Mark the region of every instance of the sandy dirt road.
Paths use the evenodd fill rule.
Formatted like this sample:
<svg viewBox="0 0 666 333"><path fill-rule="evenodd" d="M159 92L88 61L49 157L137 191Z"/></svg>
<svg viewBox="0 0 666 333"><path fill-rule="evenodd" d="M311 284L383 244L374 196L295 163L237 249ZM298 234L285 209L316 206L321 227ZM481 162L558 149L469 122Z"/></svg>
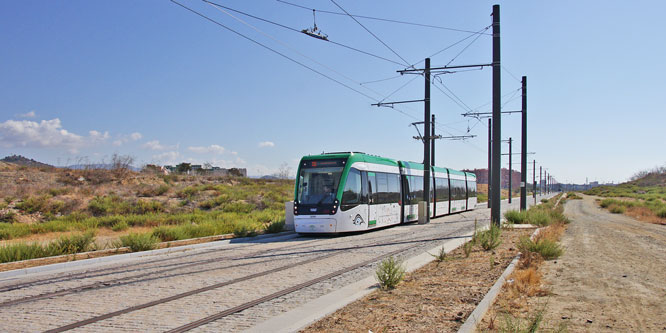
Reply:
<svg viewBox="0 0 666 333"><path fill-rule="evenodd" d="M612 214L599 208L594 201L595 197L585 196L583 200L569 200L565 207L565 213L572 221L561 241L566 253L557 260L546 262L543 267L544 279L550 286L552 294L539 301L547 303L543 327L556 328L564 326L571 332L589 331L640 332L666 331L666 226L637 221L622 215Z"/></svg>

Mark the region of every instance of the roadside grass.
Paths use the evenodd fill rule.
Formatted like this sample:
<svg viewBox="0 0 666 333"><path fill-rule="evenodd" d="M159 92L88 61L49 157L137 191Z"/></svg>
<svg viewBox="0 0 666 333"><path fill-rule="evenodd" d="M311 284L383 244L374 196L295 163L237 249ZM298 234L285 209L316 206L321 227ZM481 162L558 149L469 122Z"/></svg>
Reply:
<svg viewBox="0 0 666 333"><path fill-rule="evenodd" d="M137 252L151 250L156 248L159 239L150 233L145 233L141 234L137 233L132 233L120 237L118 241L114 245L117 247L127 247L133 252Z"/></svg>
<svg viewBox="0 0 666 333"><path fill-rule="evenodd" d="M561 256L564 251L558 242L565 231L569 221L563 214L563 205L555 206L557 196L525 212L513 212L506 215L507 220L522 221L542 226L538 233L532 238L526 236L520 237L515 246L521 253L521 258L516 268L508 278L497 301L496 315L489 320L489 328L478 328L482 331L488 330L503 332L535 332L539 330L546 308L532 309L528 308L528 297L545 296L550 293L542 285L542 275L539 269L544 260L552 260ZM560 327L555 331L564 331L567 327ZM501 322L496 324L499 315Z"/></svg>
<svg viewBox="0 0 666 333"><path fill-rule="evenodd" d="M489 251L494 249L498 247L501 243L501 228L493 224L489 229L479 232L475 236L475 242L479 244L485 251Z"/></svg>
<svg viewBox="0 0 666 333"><path fill-rule="evenodd" d="M92 230L84 233L67 236L62 236L56 240L44 245L35 242L31 243L24 242L9 244L4 246L0 246L0 263L10 262L24 260L61 255L72 254L89 251L94 249L94 242L95 234Z"/></svg>
<svg viewBox="0 0 666 333"><path fill-rule="evenodd" d="M640 186L633 183L626 183L615 186L602 186L594 188L583 193L603 197L599 204L602 208L608 209L611 213L620 214L624 214L654 223L666 224L666 187L662 186Z"/></svg>
<svg viewBox="0 0 666 333"><path fill-rule="evenodd" d="M582 197L578 195L574 192L567 192L567 199L574 200L582 200Z"/></svg>
<svg viewBox="0 0 666 333"><path fill-rule="evenodd" d="M509 224L531 224L539 226L546 226L557 223L567 223L570 221L563 215L563 205L554 206L559 196L557 196L546 201L539 205L532 206L528 211L522 211L510 210L504 213L504 216Z"/></svg>

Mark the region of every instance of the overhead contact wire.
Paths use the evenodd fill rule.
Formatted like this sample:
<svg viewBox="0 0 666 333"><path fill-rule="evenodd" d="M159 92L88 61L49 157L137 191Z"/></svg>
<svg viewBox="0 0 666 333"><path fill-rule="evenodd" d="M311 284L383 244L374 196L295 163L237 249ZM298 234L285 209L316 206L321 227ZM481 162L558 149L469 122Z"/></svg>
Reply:
<svg viewBox="0 0 666 333"><path fill-rule="evenodd" d="M247 13L210 1L206 0L201 0L211 5L229 10L261 21L281 27L288 30L303 34L302 31L288 26ZM365 51L328 39L322 39L322 41L328 42L335 45L360 53L395 64L403 66L404 64L395 61L378 55L373 54L369 52Z"/></svg>
<svg viewBox="0 0 666 333"><path fill-rule="evenodd" d="M244 35L209 17L182 4L174 0L170 0L170 1L195 14L237 35L252 42L301 66L324 77L361 95L373 101L377 101L376 99L354 88L312 68L284 54L249 37Z"/></svg>
<svg viewBox="0 0 666 333"><path fill-rule="evenodd" d="M362 27L376 39L392 52L401 59L404 63L404 65L408 65L410 63L407 61L388 45L372 32L353 16L350 14L342 7L333 0L330 1L334 4L344 12Z"/></svg>
<svg viewBox="0 0 666 333"><path fill-rule="evenodd" d="M351 16L359 18L374 20L382 21L401 24L417 26L432 28L437 29L468 33L479 33L473 31L454 28L431 25L411 22L389 19L381 18L359 15L351 14ZM289 5L300 8L305 9L309 11L315 10L318 12L336 15L348 15L348 14L311 8L281 0L276 0L276 1ZM489 33L485 35L490 35Z"/></svg>

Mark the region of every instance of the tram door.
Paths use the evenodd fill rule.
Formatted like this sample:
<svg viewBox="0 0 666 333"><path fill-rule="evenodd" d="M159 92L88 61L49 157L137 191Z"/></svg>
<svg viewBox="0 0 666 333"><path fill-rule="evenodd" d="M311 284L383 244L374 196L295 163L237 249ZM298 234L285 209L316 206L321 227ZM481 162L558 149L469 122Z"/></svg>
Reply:
<svg viewBox="0 0 666 333"><path fill-rule="evenodd" d="M378 215L377 196L377 189L376 174L373 172L367 172L367 174L365 173L367 181L363 184L367 184L368 192L367 191L369 207L368 208L368 228L373 228L377 226Z"/></svg>

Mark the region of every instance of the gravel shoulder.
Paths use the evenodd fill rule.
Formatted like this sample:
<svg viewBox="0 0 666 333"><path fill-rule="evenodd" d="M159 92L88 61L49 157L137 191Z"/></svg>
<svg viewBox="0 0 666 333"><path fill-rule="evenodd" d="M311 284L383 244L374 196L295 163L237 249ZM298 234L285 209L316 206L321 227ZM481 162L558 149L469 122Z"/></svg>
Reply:
<svg viewBox="0 0 666 333"><path fill-rule="evenodd" d="M392 291L377 290L369 295L344 307L306 328L302 332L448 332L457 331L467 317L472 312L517 253L514 244L520 236L532 234L533 228L502 231L502 244L493 251L484 251L477 245L467 259L461 247L447 254L447 260L440 262L435 261L407 275L405 281Z"/></svg>
<svg viewBox="0 0 666 333"><path fill-rule="evenodd" d="M565 253L557 260L544 263L542 270L547 288L551 291L549 296L541 297L532 303L546 305L542 327L547 330L565 326L568 331L666 331L666 277L666 227L638 221L622 215L608 213L596 206L595 197L584 196L583 200L569 200L565 207L565 215L572 220L561 241Z"/></svg>

